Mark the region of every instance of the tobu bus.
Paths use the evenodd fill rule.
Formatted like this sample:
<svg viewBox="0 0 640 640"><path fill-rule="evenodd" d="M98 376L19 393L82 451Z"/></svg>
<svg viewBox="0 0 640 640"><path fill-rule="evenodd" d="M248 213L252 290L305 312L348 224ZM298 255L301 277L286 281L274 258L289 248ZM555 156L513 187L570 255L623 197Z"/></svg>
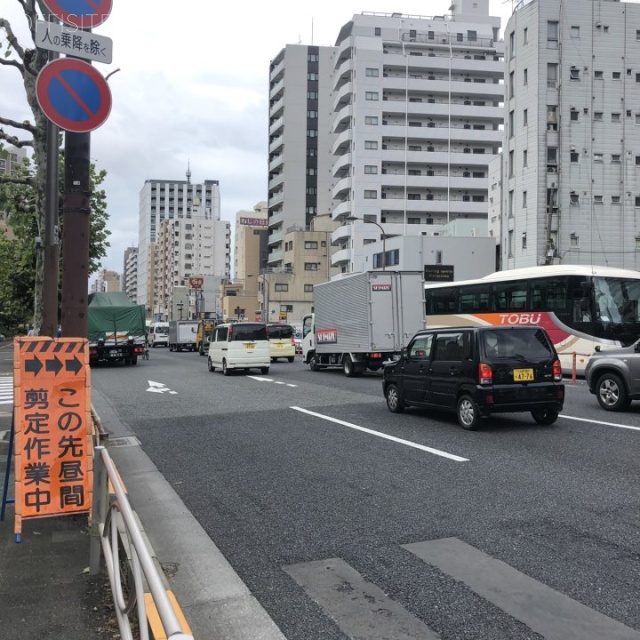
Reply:
<svg viewBox="0 0 640 640"><path fill-rule="evenodd" d="M630 345L640 338L640 272L600 266L551 265L516 269L493 273L480 279L446 283L425 283L426 327L437 327L536 324L546 329L560 356L564 373L571 373L575 364L576 372L582 373L590 356L597 346L604 349Z"/></svg>

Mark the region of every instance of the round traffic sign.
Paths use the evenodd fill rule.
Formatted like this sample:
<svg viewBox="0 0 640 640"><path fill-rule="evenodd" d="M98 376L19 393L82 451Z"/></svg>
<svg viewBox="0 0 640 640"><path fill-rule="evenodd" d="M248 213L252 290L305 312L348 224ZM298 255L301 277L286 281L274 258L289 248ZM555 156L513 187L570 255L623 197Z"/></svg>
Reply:
<svg viewBox="0 0 640 640"><path fill-rule="evenodd" d="M43 0L44 5L56 16L66 24L85 29L92 28L101 24L108 18L112 9L112 0Z"/></svg>
<svg viewBox="0 0 640 640"><path fill-rule="evenodd" d="M67 131L80 133L92 131L102 125L107 118L111 108L111 94L108 84L102 75L88 63L73 58L65 58L52 61L41 70L36 81L36 95L41 108L45 114L54 124Z"/></svg>

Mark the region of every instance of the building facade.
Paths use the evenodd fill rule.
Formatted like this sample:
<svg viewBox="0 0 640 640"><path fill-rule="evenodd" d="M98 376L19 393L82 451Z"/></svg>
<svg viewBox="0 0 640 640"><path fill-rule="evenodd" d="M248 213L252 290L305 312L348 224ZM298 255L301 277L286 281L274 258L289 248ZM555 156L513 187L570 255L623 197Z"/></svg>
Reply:
<svg viewBox="0 0 640 640"><path fill-rule="evenodd" d="M135 301L137 300L137 273L138 251L137 247L129 247L125 250L124 257L122 279L122 290L126 293L130 300Z"/></svg>
<svg viewBox="0 0 640 640"><path fill-rule="evenodd" d="M333 102L332 195L336 203L331 213L342 225L332 236L339 249L334 255L334 264L344 272L353 270L355 256L362 252L364 244L379 240L381 236L439 234L442 226L458 218L487 220L488 163L499 153L502 140L504 85L504 44L499 38L500 18L488 16L488 0L462 0L454 4L452 15L429 17L365 13L356 16L341 28L336 44L332 76ZM380 225L345 225L353 217Z"/></svg>
<svg viewBox="0 0 640 640"><path fill-rule="evenodd" d="M139 208L139 229L137 287L137 302L146 306L149 314L160 303L156 298L156 279L159 275L160 264L155 255L157 238L164 220L178 220L197 219L220 222L220 196L218 180L206 180L202 183L191 183L191 173L187 171L187 180L146 180L140 193ZM228 223L222 223L214 228L221 230L213 241L211 250L202 247L202 251L213 257L213 270L227 276L230 272L230 240ZM161 286L162 291L176 280L172 278ZM201 248L195 248L196 255L201 252ZM186 247L182 247L183 253L187 253ZM178 272L188 271L184 268Z"/></svg>
<svg viewBox="0 0 640 640"><path fill-rule="evenodd" d="M284 238L287 228L293 226L308 227L313 216L328 212L332 209L331 186L331 173L333 137L331 123L332 115L331 80L333 48L302 45L286 45L270 63L269 80L269 165L268 192L268 248L267 261L270 268L282 269L284 258Z"/></svg>
<svg viewBox="0 0 640 640"><path fill-rule="evenodd" d="M97 274L91 290L93 293L97 292L108 293L121 291L121 277L117 272L105 269L101 269Z"/></svg>
<svg viewBox="0 0 640 640"><path fill-rule="evenodd" d="M503 148L501 238L501 261L503 269L547 264L596 264L635 269L640 268L640 99L640 5L607 0L579 1L560 3L549 0L534 0L517 8L504 30L507 55L505 138Z"/></svg>

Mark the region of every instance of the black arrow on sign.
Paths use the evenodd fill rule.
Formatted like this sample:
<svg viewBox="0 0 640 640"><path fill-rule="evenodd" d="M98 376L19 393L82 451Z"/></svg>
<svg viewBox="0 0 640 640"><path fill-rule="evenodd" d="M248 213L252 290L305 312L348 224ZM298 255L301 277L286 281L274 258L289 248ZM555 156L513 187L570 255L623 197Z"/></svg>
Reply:
<svg viewBox="0 0 640 640"><path fill-rule="evenodd" d="M25 365L25 372L31 372L37 376L43 366L42 363L38 357L35 357L29 360L26 360Z"/></svg>
<svg viewBox="0 0 640 640"><path fill-rule="evenodd" d="M81 371L83 365L81 361L75 356L74 356L72 360L65 361L65 371L72 371L76 376L80 370Z"/></svg>
<svg viewBox="0 0 640 640"><path fill-rule="evenodd" d="M63 367L62 363L55 355L52 360L50 359L46 361L46 372L53 372L56 376Z"/></svg>

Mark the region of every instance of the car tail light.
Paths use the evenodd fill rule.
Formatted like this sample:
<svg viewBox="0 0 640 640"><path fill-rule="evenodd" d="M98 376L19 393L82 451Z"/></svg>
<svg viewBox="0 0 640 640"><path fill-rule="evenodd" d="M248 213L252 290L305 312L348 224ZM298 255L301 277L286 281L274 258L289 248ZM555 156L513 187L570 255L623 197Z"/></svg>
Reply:
<svg viewBox="0 0 640 640"><path fill-rule="evenodd" d="M479 383L482 385L491 385L493 376L492 369L490 365L486 363L479 363L478 375Z"/></svg>
<svg viewBox="0 0 640 640"><path fill-rule="evenodd" d="M370 356L371 359L381 359L382 357L381 353L371 353Z"/></svg>
<svg viewBox="0 0 640 640"><path fill-rule="evenodd" d="M291 342L292 346L296 347L295 337L292 336L291 338Z"/></svg>
<svg viewBox="0 0 640 640"><path fill-rule="evenodd" d="M562 381L562 369L561 364L559 360L555 360L553 363L553 375L554 381Z"/></svg>

